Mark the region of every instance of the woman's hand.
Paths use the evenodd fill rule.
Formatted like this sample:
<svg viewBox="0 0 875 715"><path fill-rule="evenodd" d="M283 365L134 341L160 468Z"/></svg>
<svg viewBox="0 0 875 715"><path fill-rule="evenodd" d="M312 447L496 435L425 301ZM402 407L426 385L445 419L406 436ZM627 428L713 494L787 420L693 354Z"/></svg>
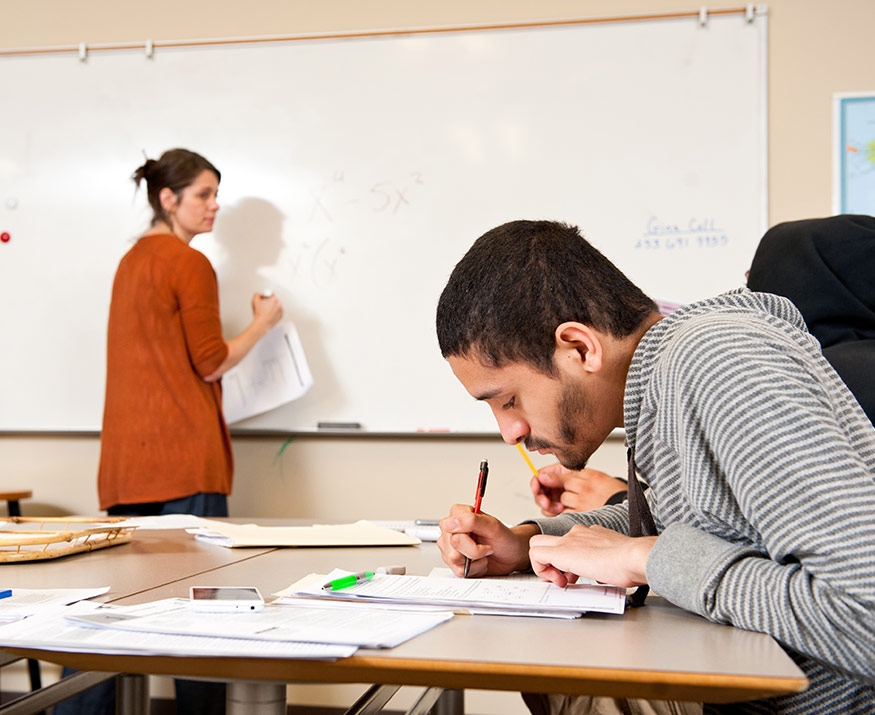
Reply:
<svg viewBox="0 0 875 715"><path fill-rule="evenodd" d="M279 300L275 294L253 294L251 302L254 322L260 322L263 326L266 333L268 331L279 323L283 315L283 309Z"/></svg>

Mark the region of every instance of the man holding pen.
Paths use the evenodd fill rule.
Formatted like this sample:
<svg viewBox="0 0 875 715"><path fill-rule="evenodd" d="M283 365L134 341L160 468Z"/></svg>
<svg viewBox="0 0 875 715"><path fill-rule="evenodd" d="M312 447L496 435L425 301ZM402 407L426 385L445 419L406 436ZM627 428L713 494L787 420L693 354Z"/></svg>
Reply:
<svg viewBox="0 0 875 715"><path fill-rule="evenodd" d="M561 586L583 577L627 587L651 585L662 597L707 619L773 635L811 681L808 691L732 707L732 712L813 713L869 713L875 700L875 561L870 556L875 530L875 428L807 332L798 311L786 299L741 289L685 307L663 319L654 303L570 226L549 221L516 221L482 235L456 267L438 303L437 332L442 353L467 392L491 407L505 442L555 456L564 467L579 471L614 428L624 427L629 451L629 501L588 512L568 512L509 528L487 513L475 515L469 505L456 505L441 523L440 547L445 562L459 575L467 557L472 577L528 569ZM589 698L562 712L603 712ZM637 479L649 485L645 498Z"/></svg>

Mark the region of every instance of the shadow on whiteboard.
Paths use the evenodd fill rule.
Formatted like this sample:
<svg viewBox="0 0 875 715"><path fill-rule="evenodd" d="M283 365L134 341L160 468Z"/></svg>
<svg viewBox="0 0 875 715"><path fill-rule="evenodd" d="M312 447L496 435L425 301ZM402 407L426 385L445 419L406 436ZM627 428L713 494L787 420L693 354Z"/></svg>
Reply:
<svg viewBox="0 0 875 715"><path fill-rule="evenodd" d="M251 196L245 196L230 204L222 203L213 234L204 236L195 246L209 257L218 274L222 309L223 327L229 334L239 334L252 320L251 295L269 288L275 292L277 288L267 271L278 265L285 245L283 234L285 216L273 202Z"/></svg>

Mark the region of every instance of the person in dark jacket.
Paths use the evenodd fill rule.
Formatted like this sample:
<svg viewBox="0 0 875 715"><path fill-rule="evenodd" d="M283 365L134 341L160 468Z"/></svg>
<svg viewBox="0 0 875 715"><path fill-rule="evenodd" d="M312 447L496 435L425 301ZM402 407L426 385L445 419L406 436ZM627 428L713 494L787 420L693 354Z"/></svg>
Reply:
<svg viewBox="0 0 875 715"><path fill-rule="evenodd" d="M778 224L764 233L753 259L746 284L751 290L776 294L790 299L800 311L810 331L821 344L823 353L860 403L870 420L875 424L875 217L866 215L839 215L830 217L791 221Z"/></svg>

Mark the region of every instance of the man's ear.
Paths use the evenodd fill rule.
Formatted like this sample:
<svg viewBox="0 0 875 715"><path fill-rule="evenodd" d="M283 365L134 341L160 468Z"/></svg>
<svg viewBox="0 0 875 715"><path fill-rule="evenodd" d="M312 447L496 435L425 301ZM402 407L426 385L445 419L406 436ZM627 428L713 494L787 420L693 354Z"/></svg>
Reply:
<svg viewBox="0 0 875 715"><path fill-rule="evenodd" d="M557 355L557 364L562 365L564 361L576 361L586 372L597 372L602 368L604 356L604 348L600 335L587 325L577 322L566 322L558 325L554 333Z"/></svg>
<svg viewBox="0 0 875 715"><path fill-rule="evenodd" d="M159 201L162 208L167 214L171 214L173 209L175 208L179 200L173 190L168 187L163 187L159 193Z"/></svg>

